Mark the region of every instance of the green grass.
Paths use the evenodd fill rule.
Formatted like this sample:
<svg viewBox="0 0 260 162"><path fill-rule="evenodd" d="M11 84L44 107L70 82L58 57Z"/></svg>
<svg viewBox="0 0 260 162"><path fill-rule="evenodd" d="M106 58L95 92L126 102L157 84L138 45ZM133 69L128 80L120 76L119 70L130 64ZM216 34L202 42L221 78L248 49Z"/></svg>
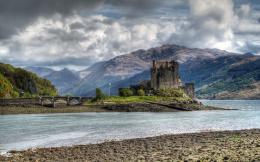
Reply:
<svg viewBox="0 0 260 162"><path fill-rule="evenodd" d="M91 104L106 103L117 104L132 103L149 102L169 101L190 101L191 99L187 97L169 97L151 96L134 96L126 97L114 96L110 96L112 97L107 97L103 100L98 101L94 102L89 101L85 103L87 104Z"/></svg>

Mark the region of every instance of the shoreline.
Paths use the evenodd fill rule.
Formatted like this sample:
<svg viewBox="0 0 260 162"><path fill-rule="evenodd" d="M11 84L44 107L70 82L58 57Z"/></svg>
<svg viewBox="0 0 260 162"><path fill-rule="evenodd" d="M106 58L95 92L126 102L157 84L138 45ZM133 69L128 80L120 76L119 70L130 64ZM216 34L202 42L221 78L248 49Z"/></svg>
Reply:
<svg viewBox="0 0 260 162"><path fill-rule="evenodd" d="M141 102L139 103L135 103L113 104L101 104L83 105L67 106L62 104L54 108L50 107L46 107L37 105L25 105L5 106L1 106L0 109L0 115L25 114L34 114L57 113L70 113L93 112L173 112L190 111L194 111L227 110L237 110L235 109L228 109L210 106L201 105L197 104L179 104L159 103L145 102Z"/></svg>
<svg viewBox="0 0 260 162"><path fill-rule="evenodd" d="M22 151L11 151L11 157L1 156L0 154L0 161L49 161L107 161L167 161L171 160L176 161L199 161L197 160L206 161L247 161L260 160L260 129L251 129L247 130L219 131L194 133L176 134L165 135L143 138L129 139L118 141L112 141L95 144L79 145L68 147L38 148Z"/></svg>

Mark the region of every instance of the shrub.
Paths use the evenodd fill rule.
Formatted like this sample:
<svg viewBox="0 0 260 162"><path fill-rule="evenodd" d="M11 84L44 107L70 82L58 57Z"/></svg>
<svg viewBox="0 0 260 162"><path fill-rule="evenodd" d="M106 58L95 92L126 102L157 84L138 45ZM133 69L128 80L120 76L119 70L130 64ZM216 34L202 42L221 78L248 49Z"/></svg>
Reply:
<svg viewBox="0 0 260 162"><path fill-rule="evenodd" d="M160 89L156 91L156 95L164 97L185 97L185 92L184 94L183 90L175 88L170 88L166 89Z"/></svg>
<svg viewBox="0 0 260 162"><path fill-rule="evenodd" d="M14 90L10 82L0 73L0 98L6 98L17 97L18 95Z"/></svg>
<svg viewBox="0 0 260 162"><path fill-rule="evenodd" d="M145 96L145 93L143 89L139 89L137 92L137 95L140 96Z"/></svg>
<svg viewBox="0 0 260 162"><path fill-rule="evenodd" d="M96 88L96 95L95 100L98 101L96 100L101 100L105 99L106 96L105 95L100 88Z"/></svg>
<svg viewBox="0 0 260 162"><path fill-rule="evenodd" d="M133 95L133 91L129 88L121 88L119 91L119 95L122 97L128 97Z"/></svg>

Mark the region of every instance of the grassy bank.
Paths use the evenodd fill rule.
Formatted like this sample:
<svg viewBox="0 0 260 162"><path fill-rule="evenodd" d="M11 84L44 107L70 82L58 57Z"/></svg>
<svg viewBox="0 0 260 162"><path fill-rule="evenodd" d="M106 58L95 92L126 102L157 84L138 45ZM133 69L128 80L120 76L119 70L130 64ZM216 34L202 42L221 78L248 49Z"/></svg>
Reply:
<svg viewBox="0 0 260 162"><path fill-rule="evenodd" d="M108 103L115 104L125 104L134 103L151 102L162 102L166 101L173 102L178 102L193 101L190 98L186 97L170 97L152 96L134 96L124 97L116 96L113 96L109 97L105 97L104 99L96 101L89 101L85 103L86 105L91 104L104 104L102 103L110 104Z"/></svg>
<svg viewBox="0 0 260 162"><path fill-rule="evenodd" d="M6 157L0 156L0 161L73 161L77 162L84 161L156 161L201 161L205 162L210 161L260 161L260 129L255 129L253 130L231 131L212 132L194 133L189 134L167 135L146 138L132 139L120 141L114 141L97 144L82 145L70 147L48 148L42 148L31 150L16 152L18 151L12 151L11 157Z"/></svg>

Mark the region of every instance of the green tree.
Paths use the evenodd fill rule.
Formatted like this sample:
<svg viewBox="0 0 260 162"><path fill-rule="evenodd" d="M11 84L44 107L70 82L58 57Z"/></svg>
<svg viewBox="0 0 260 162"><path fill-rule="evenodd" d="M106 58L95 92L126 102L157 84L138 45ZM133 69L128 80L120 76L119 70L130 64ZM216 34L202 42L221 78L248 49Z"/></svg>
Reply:
<svg viewBox="0 0 260 162"><path fill-rule="evenodd" d="M158 96L167 97L182 97L186 96L182 89L173 88L170 88L166 89L160 89L156 91L156 95Z"/></svg>
<svg viewBox="0 0 260 162"><path fill-rule="evenodd" d="M133 95L133 91L129 88L121 88L119 91L119 95L122 97L128 97Z"/></svg>
<svg viewBox="0 0 260 162"><path fill-rule="evenodd" d="M100 88L96 88L96 95L95 100L100 100L105 99L105 95Z"/></svg>
<svg viewBox="0 0 260 162"><path fill-rule="evenodd" d="M143 89L139 89L137 92L137 95L140 96L145 96L145 91Z"/></svg>

